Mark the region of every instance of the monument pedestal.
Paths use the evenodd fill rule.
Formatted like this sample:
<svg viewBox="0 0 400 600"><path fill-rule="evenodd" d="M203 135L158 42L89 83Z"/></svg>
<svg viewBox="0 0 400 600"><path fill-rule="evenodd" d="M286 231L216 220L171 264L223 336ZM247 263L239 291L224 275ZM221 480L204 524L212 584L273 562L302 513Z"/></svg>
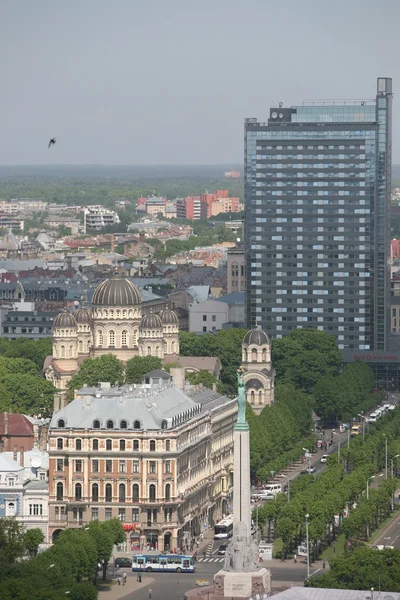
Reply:
<svg viewBox="0 0 400 600"><path fill-rule="evenodd" d="M247 572L233 572L222 570L217 573L214 577L214 581L213 592L210 596L210 600L222 600L225 598L234 598L238 600L247 599L257 593L262 600L264 594L269 595L271 590L271 576L270 571L265 568L262 568L257 571Z"/></svg>

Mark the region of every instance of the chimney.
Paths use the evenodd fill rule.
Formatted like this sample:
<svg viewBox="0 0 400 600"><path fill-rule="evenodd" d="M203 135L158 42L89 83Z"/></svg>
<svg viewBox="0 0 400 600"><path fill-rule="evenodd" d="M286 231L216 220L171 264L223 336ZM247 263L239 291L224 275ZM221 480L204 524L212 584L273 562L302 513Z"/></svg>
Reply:
<svg viewBox="0 0 400 600"><path fill-rule="evenodd" d="M143 243L145 240L145 234L142 230L139 235L139 241Z"/></svg>
<svg viewBox="0 0 400 600"><path fill-rule="evenodd" d="M180 389L183 390L185 389L185 369L182 367L171 367L170 370L170 375L172 376L174 384Z"/></svg>
<svg viewBox="0 0 400 600"><path fill-rule="evenodd" d="M4 433L7 437L8 433L8 413L6 412L4 412Z"/></svg>
<svg viewBox="0 0 400 600"><path fill-rule="evenodd" d="M20 447L20 466L23 467L24 467L24 447L22 447L24 446Z"/></svg>
<svg viewBox="0 0 400 600"><path fill-rule="evenodd" d="M48 427L45 425L44 424L41 428L41 435L40 446L39 446L41 451L45 451L47 450L48 434Z"/></svg>
<svg viewBox="0 0 400 600"><path fill-rule="evenodd" d="M18 447L19 446L15 445L13 447L13 460L17 462L18 458Z"/></svg>
<svg viewBox="0 0 400 600"><path fill-rule="evenodd" d="M39 428L37 424L33 424L33 432L34 442L34 446L38 444L39 440Z"/></svg>

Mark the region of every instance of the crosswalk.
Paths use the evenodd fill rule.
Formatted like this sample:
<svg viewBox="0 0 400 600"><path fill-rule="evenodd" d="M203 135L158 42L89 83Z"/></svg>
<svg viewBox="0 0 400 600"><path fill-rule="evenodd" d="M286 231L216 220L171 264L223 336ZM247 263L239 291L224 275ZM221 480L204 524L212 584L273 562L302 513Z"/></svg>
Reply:
<svg viewBox="0 0 400 600"><path fill-rule="evenodd" d="M206 562L212 563L212 562L216 563L220 563L224 562L225 559L222 557L216 557L218 558L212 557L208 557L204 558L200 558L196 561L198 562L201 563L199 562L208 563Z"/></svg>

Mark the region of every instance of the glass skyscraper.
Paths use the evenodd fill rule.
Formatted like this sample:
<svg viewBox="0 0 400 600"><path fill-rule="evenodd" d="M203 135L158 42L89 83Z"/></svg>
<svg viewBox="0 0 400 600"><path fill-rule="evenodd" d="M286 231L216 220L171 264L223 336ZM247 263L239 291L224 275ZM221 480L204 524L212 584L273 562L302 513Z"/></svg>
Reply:
<svg viewBox="0 0 400 600"><path fill-rule="evenodd" d="M246 315L249 328L259 324L274 337L281 338L297 327L310 327L336 334L340 349L359 350L385 350L387 345L390 290L389 256L390 252L391 131L392 79L378 78L376 99L362 101L306 102L301 106L271 108L268 122L262 123L253 118L245 119L245 169Z"/></svg>

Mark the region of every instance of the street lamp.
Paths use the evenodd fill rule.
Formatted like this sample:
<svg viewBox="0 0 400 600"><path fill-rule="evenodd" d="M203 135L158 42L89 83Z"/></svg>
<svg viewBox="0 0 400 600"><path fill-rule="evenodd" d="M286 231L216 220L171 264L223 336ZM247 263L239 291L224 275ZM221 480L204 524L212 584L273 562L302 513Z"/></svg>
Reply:
<svg viewBox="0 0 400 600"><path fill-rule="evenodd" d="M307 578L311 577L310 576L310 567L309 548L309 534L308 530L309 520L309 514L306 514L305 516L306 532L306 537L307 557Z"/></svg>
<svg viewBox="0 0 400 600"><path fill-rule="evenodd" d="M333 435L335 435L339 437L338 442L338 463L340 463L340 436L337 432L333 431L332 430Z"/></svg>
<svg viewBox="0 0 400 600"><path fill-rule="evenodd" d="M363 428L362 428L363 442L365 439L365 423L367 422L367 418L362 414L361 413L357 415L363 419Z"/></svg>
<svg viewBox="0 0 400 600"><path fill-rule="evenodd" d="M385 438L385 478L387 481L388 477L388 441L387 437L385 433L383 433L383 435Z"/></svg>

